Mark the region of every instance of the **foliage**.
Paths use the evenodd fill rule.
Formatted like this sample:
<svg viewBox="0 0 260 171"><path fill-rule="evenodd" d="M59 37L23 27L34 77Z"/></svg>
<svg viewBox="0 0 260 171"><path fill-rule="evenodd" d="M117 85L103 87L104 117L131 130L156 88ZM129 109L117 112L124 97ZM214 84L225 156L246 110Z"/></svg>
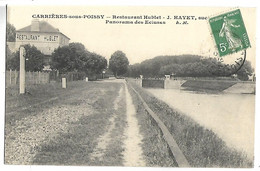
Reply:
<svg viewBox="0 0 260 171"><path fill-rule="evenodd" d="M6 37L7 42L15 42L16 33L16 29L13 25L8 22L7 21L6 30L6 34L7 32Z"/></svg>
<svg viewBox="0 0 260 171"><path fill-rule="evenodd" d="M245 61L244 65L243 65L239 71L238 70L237 75L238 79L246 81L250 78L247 76L251 76L254 71L252 67L251 66L251 62L249 61Z"/></svg>
<svg viewBox="0 0 260 171"><path fill-rule="evenodd" d="M179 77L220 77L218 76L224 77L231 76L232 72L232 68L229 64L225 64L218 61L214 58L204 58L200 56L188 55L183 55L179 56L162 56L156 57L152 59L146 60L139 64L130 65L128 71L127 75L131 77L139 77L139 75L144 75L144 77L164 77L164 75L170 75L172 74ZM248 75L252 74L253 70L250 62L246 61L241 69L237 73L239 79L244 80L248 80Z"/></svg>
<svg viewBox="0 0 260 171"><path fill-rule="evenodd" d="M25 59L26 59L25 68L26 71L42 71L42 70L44 66L44 54L43 54L34 46L29 45L25 45L24 47L26 52ZM7 69L19 70L20 66L20 56L19 51L18 51L14 53L12 58L7 58Z"/></svg>
<svg viewBox="0 0 260 171"><path fill-rule="evenodd" d="M103 57L99 55L94 53L90 53L88 58L86 62L86 66L85 69L86 73L90 74L88 75L95 74L101 74L103 70L107 67L107 60Z"/></svg>
<svg viewBox="0 0 260 171"><path fill-rule="evenodd" d="M113 73L116 77L120 75L122 75L126 73L128 68L129 63L128 59L125 54L121 51L117 51L112 54L110 59L109 60L109 68Z"/></svg>
<svg viewBox="0 0 260 171"><path fill-rule="evenodd" d="M72 51L70 47L68 46L64 46L56 48L52 54L52 62L50 64L52 69L56 69L60 71L61 73L66 72L74 71L75 67L75 54L72 54Z"/></svg>
<svg viewBox="0 0 260 171"><path fill-rule="evenodd" d="M8 46L6 46L6 60L9 60L14 57L14 52L13 54Z"/></svg>
<svg viewBox="0 0 260 171"><path fill-rule="evenodd" d="M92 75L99 74L106 68L107 64L107 60L103 57L97 54L93 53L90 52L86 50L83 44L79 43L71 43L67 46L59 47L53 52L52 57L51 67L52 69L56 69L63 73L65 72L76 71L84 72L89 75Z"/></svg>

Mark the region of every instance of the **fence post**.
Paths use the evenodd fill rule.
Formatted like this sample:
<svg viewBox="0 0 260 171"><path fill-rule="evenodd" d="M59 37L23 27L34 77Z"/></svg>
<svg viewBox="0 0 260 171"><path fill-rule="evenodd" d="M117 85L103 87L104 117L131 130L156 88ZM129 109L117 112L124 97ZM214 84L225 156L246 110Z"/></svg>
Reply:
<svg viewBox="0 0 260 171"><path fill-rule="evenodd" d="M19 72L15 70L15 76L14 83L16 86L17 82L17 74L18 76L17 72Z"/></svg>
<svg viewBox="0 0 260 171"><path fill-rule="evenodd" d="M39 84L39 80L38 71L36 71L35 74L37 82L37 84Z"/></svg>
<svg viewBox="0 0 260 171"><path fill-rule="evenodd" d="M26 72L27 81L27 85L31 84L31 72L29 71Z"/></svg>
<svg viewBox="0 0 260 171"><path fill-rule="evenodd" d="M50 83L50 73L49 71L47 76L48 82L46 83Z"/></svg>
<svg viewBox="0 0 260 171"><path fill-rule="evenodd" d="M11 86L12 82L12 70L10 69L9 75L10 79L9 77L10 84Z"/></svg>
<svg viewBox="0 0 260 171"><path fill-rule="evenodd" d="M40 85L42 82L41 77L41 73L42 72L38 71L39 83Z"/></svg>
<svg viewBox="0 0 260 171"><path fill-rule="evenodd" d="M32 83L35 84L36 84L36 82L34 74L36 73L32 72Z"/></svg>

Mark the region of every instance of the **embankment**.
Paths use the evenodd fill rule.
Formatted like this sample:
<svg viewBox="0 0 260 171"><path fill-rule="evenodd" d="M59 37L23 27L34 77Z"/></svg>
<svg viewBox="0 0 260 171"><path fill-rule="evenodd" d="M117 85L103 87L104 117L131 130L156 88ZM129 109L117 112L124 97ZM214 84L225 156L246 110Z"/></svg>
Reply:
<svg viewBox="0 0 260 171"><path fill-rule="evenodd" d="M239 94L255 94L255 82L244 81L224 80L203 80L199 79L195 80L179 80L149 79L135 79L135 83L140 86L146 88L152 88L173 89L184 89L193 91L214 92L234 93Z"/></svg>
<svg viewBox="0 0 260 171"><path fill-rule="evenodd" d="M183 83L181 87L192 90L209 90L218 91L222 91L236 84L236 82L232 81L228 81L212 80L188 80L184 83Z"/></svg>
<svg viewBox="0 0 260 171"><path fill-rule="evenodd" d="M255 88L255 83L253 82L241 82L237 83L230 87L224 90L225 93L233 93L248 94L255 94L256 86Z"/></svg>
<svg viewBox="0 0 260 171"><path fill-rule="evenodd" d="M181 85L181 87L189 90L200 91L213 91L229 93L248 94L254 94L255 92L255 83L253 82L244 82L221 80L187 80L186 82Z"/></svg>

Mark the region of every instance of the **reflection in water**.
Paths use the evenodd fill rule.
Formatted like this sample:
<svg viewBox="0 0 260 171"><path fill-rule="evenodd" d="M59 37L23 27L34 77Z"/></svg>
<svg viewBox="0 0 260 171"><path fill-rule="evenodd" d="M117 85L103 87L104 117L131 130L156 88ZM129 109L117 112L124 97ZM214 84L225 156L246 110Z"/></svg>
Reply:
<svg viewBox="0 0 260 171"><path fill-rule="evenodd" d="M248 155L249 159L253 159L254 149L254 100L255 96L246 94L204 94L187 91L172 89L146 89L150 92L156 97L162 100L175 109L189 116L201 125L209 129L210 129L226 142L229 147L233 147L241 151L243 151Z"/></svg>

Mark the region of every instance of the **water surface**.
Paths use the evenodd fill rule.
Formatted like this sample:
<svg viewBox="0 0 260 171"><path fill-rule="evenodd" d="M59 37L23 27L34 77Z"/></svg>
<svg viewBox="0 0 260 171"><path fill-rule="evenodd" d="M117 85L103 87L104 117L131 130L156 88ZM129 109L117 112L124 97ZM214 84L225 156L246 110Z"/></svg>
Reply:
<svg viewBox="0 0 260 171"><path fill-rule="evenodd" d="M150 92L156 97L160 99L166 103L173 108L190 117L195 120L199 124L211 130L217 134L220 138L226 142L229 147L233 147L240 151L244 152L248 155L249 159L253 159L254 149L254 112L255 96L247 94L210 94L188 91L173 89L146 89Z"/></svg>

